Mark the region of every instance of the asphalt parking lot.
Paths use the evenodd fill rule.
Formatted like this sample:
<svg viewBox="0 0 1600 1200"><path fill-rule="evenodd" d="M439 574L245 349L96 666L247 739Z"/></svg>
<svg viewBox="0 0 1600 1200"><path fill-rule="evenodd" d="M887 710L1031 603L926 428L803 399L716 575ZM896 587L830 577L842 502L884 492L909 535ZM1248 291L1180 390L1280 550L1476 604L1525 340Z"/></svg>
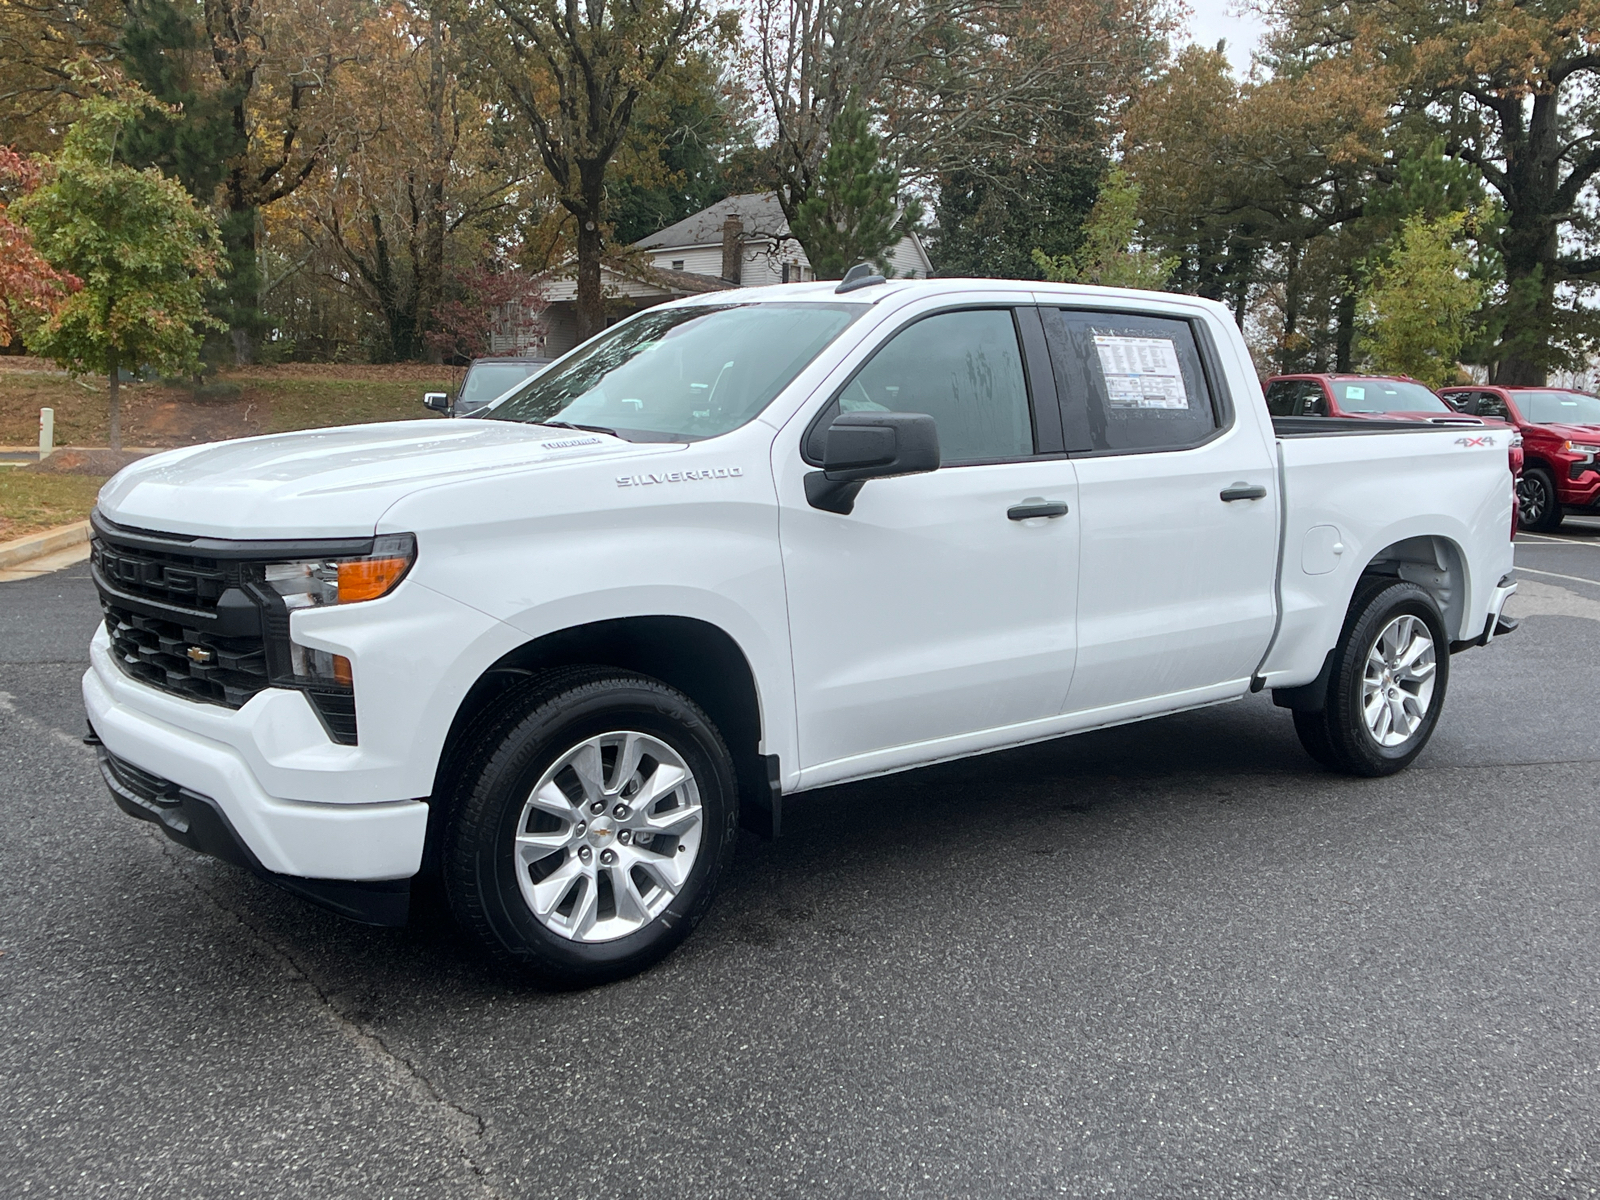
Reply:
<svg viewBox="0 0 1600 1200"><path fill-rule="evenodd" d="M85 566L0 588L0 1196L11 1197L1100 1197L1578 1197L1600 1193L1600 737L1600 523L1572 522L1558 535L1521 538L1517 635L1453 660L1445 720L1417 766L1389 781L1356 781L1323 773L1301 754L1288 717L1264 698L819 793L796 802L782 842L747 841L714 913L681 951L644 976L588 992L541 994L498 976L470 954L436 907L398 932L356 927L169 841L114 809L83 746L78 684L97 610Z"/></svg>

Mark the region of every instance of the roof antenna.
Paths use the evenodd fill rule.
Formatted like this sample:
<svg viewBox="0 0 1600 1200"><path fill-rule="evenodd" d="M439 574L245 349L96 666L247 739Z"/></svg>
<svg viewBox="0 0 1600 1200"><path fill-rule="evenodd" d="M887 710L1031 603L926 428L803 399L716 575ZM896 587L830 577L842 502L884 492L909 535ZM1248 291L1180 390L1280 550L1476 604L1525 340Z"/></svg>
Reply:
<svg viewBox="0 0 1600 1200"><path fill-rule="evenodd" d="M877 272L871 263L863 262L852 267L846 272L842 281L835 290L836 294L845 293L869 286L886 283L885 277Z"/></svg>

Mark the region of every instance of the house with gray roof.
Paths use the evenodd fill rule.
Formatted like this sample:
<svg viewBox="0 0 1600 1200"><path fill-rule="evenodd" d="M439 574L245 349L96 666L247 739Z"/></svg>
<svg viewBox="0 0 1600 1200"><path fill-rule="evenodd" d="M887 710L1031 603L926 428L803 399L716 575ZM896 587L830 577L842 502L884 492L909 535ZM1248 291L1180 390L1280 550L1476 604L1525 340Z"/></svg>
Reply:
<svg viewBox="0 0 1600 1200"><path fill-rule="evenodd" d="M791 235L775 192L733 195L632 244L627 259L602 267L602 281L614 321L641 309L690 295L733 288L803 282L816 277L800 243ZM543 316L545 330L544 353L556 357L576 345L575 278L557 272L545 291L549 305ZM895 278L927 278L932 266L921 240L914 234L902 238L886 255Z"/></svg>

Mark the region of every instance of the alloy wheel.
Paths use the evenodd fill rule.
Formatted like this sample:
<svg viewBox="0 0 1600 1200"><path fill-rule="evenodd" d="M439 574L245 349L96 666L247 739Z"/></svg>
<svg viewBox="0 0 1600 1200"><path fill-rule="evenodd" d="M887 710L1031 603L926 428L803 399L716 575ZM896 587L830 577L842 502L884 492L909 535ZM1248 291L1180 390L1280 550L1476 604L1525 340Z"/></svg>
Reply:
<svg viewBox="0 0 1600 1200"><path fill-rule="evenodd" d="M1402 746L1422 725L1432 702L1437 664L1434 639L1426 623L1416 615L1402 614L1387 622L1369 650L1363 676L1362 703L1363 719L1370 734L1381 747Z"/></svg>
<svg viewBox="0 0 1600 1200"><path fill-rule="evenodd" d="M1541 520L1549 508L1550 500L1543 478L1536 474L1519 479L1516 486L1516 496L1519 508L1519 523L1524 526L1533 526Z"/></svg>
<svg viewBox="0 0 1600 1200"><path fill-rule="evenodd" d="M644 733L623 730L592 736L564 751L543 774L525 802L516 829L513 850L522 897L535 918L550 931L569 940L588 943L610 941L638 931L659 916L684 885L700 853L702 814L698 784L683 757L663 740Z"/></svg>

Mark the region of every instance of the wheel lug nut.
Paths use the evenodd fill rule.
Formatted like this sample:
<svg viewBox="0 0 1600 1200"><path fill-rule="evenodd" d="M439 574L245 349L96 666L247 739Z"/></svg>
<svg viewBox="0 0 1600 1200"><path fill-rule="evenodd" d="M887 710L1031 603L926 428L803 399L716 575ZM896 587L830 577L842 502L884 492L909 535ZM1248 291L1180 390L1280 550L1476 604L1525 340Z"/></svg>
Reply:
<svg viewBox="0 0 1600 1200"><path fill-rule="evenodd" d="M630 843L632 836L629 830L624 829L619 832L617 836L618 843L625 845Z"/></svg>
<svg viewBox="0 0 1600 1200"><path fill-rule="evenodd" d="M613 808L613 815L618 818L626 818L630 812L629 808L626 804L618 803Z"/></svg>
<svg viewBox="0 0 1600 1200"><path fill-rule="evenodd" d="M581 846L578 851L579 860L585 863L589 862L592 857L592 851L590 847L586 846Z"/></svg>
<svg viewBox="0 0 1600 1200"><path fill-rule="evenodd" d="M585 834L587 830L587 823L583 821L578 821L575 828L575 833L577 836L581 836Z"/></svg>
<svg viewBox="0 0 1600 1200"><path fill-rule="evenodd" d="M610 865L615 863L617 857L614 851L609 849L602 851L600 857L601 864Z"/></svg>
<svg viewBox="0 0 1600 1200"><path fill-rule="evenodd" d="M589 809L592 814L598 815L604 812L605 808L604 802L596 800L590 804Z"/></svg>

